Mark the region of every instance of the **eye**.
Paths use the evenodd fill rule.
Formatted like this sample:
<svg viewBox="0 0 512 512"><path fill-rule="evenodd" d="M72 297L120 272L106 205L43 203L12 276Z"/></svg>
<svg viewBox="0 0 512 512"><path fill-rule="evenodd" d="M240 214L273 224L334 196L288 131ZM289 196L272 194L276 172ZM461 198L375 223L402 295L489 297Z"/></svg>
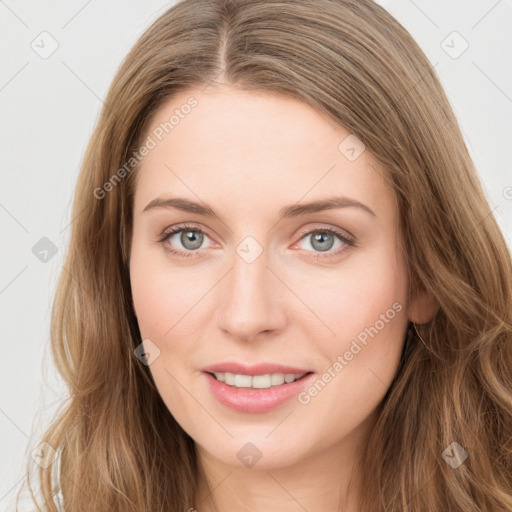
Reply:
<svg viewBox="0 0 512 512"><path fill-rule="evenodd" d="M355 246L356 244L355 239L347 234L331 227L322 227L313 229L301 234L301 241L305 240L312 249L315 254L311 256L317 259L335 257L340 255L347 250L347 247ZM336 245L336 240L338 243L334 250L330 250Z"/></svg>
<svg viewBox="0 0 512 512"><path fill-rule="evenodd" d="M185 225L181 225L166 230L158 241L164 245L165 249L174 254L183 257L194 257L204 241L205 236L209 236L202 230L195 226ZM172 239L176 239L173 242L181 244L182 248L174 249L169 242L173 241Z"/></svg>

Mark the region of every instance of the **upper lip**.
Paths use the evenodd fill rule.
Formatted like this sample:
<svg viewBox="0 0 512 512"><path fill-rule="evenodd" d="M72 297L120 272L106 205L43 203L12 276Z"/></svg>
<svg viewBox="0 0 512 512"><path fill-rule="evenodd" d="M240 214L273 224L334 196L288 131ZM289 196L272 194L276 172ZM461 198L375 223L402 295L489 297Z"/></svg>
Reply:
<svg viewBox="0 0 512 512"><path fill-rule="evenodd" d="M270 363L262 363L251 365L235 362L223 362L203 368L203 371L210 373L228 373L248 375L263 375L276 373L291 374L302 374L311 372L312 370L302 368Z"/></svg>

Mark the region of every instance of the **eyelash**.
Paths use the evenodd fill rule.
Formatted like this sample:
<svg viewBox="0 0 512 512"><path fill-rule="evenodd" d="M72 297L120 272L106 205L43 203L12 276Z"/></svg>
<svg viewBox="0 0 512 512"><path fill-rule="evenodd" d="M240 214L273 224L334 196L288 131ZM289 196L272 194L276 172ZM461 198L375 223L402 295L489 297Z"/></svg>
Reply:
<svg viewBox="0 0 512 512"><path fill-rule="evenodd" d="M333 228L327 227L323 227L321 228L315 228L301 233L299 240L302 240L305 236L317 233L327 233L339 238L346 245L334 251L326 251L325 255L322 253L317 251L317 256L310 256L316 259L327 259L338 256L348 248L346 247L356 247L357 245L354 239ZM174 255L185 258L196 257L199 250L182 251L171 248L165 243L175 234L184 231L191 231L195 233L200 233L209 236L206 232L196 226L185 224L165 230L157 241L161 243L167 251Z"/></svg>

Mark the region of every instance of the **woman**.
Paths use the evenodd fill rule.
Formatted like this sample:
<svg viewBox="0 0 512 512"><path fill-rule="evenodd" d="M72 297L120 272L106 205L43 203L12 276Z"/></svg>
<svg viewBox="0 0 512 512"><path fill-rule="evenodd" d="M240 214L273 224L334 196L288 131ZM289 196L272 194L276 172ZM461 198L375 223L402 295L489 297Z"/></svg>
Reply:
<svg viewBox="0 0 512 512"><path fill-rule="evenodd" d="M488 205L453 112L431 65L406 30L383 9L369 0L230 1L184 0L164 13L139 40L116 75L82 165L75 196L71 242L57 291L52 321L52 347L57 366L69 386L70 399L44 437L47 461L39 467L44 510L89 511L339 510L364 511L512 510L512 265L507 246Z"/></svg>

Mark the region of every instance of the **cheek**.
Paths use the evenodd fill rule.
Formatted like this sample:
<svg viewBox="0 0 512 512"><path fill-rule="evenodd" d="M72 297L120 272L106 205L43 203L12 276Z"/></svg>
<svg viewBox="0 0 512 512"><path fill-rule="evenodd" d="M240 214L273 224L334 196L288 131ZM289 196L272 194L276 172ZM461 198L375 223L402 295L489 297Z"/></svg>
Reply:
<svg viewBox="0 0 512 512"><path fill-rule="evenodd" d="M177 333L186 323L190 333L189 314L193 315L192 307L207 291L206 286L201 285L201 275L194 276L189 269L172 267L158 251L139 250L134 247L130 264L130 274L132 294L138 322L142 337L154 338L163 341Z"/></svg>
<svg viewBox="0 0 512 512"><path fill-rule="evenodd" d="M325 320L332 328L337 335L323 343L323 350L330 362L328 366L336 376L323 397L321 406L331 409L334 415L338 414L341 422L347 410L353 411L355 421L361 420L378 404L385 394L394 377L400 360L407 323L406 306L408 283L404 260L391 249L386 249L377 257L343 275L342 284L337 290L331 290L327 297L322 297L317 307L326 314Z"/></svg>
<svg viewBox="0 0 512 512"><path fill-rule="evenodd" d="M406 303L408 282L403 261L391 250L385 251L365 261L360 260L351 268L334 279L316 280L316 293L303 287L301 293L306 294L311 301L308 305L334 333L320 337L311 332L309 338L316 339L317 348L325 357L325 378L326 384L318 383L317 388L321 390L322 398L314 398L316 406L340 415L340 421L348 409L362 418L376 406L384 395L392 381L399 363L407 324ZM317 396L317 392L312 389L312 395Z"/></svg>
<svg viewBox="0 0 512 512"><path fill-rule="evenodd" d="M130 270L132 293L142 339L150 339L159 349L159 356L150 364L149 368L160 396L177 421L184 427L191 428L186 421L201 414L196 401L190 400L190 396L179 383L186 383L194 369L192 365L192 356L197 347L194 322L194 305L205 293L194 279L192 286L190 272L177 268L171 269L163 257L157 257L149 251L138 251L134 248L131 259ZM195 395L198 391L187 385L188 391Z"/></svg>
<svg viewBox="0 0 512 512"><path fill-rule="evenodd" d="M355 258L338 273L331 272L316 276L314 281L303 281L297 294L307 298L308 307L331 329L323 339L334 350L344 348L347 342L360 334L363 339L365 330L376 324L378 329L384 333L401 335L407 322L405 315L408 284L403 260L390 248L385 247L363 258ZM385 328L382 328L382 316L384 316Z"/></svg>

